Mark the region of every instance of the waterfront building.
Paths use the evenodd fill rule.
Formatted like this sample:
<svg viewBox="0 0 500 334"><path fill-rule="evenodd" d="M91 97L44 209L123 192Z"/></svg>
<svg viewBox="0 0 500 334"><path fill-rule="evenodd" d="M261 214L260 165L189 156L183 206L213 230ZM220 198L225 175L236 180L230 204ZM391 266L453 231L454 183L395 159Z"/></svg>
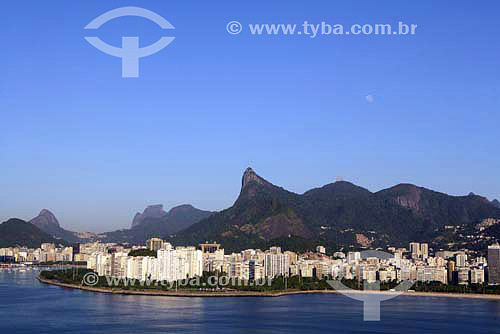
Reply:
<svg viewBox="0 0 500 334"><path fill-rule="evenodd" d="M377 268L373 266L367 265L369 266L360 266L360 278L361 276L363 280L369 283L372 283L377 281Z"/></svg>
<svg viewBox="0 0 500 334"><path fill-rule="evenodd" d="M289 259L287 255L281 252L281 247L271 247L265 254L264 264L266 277L271 277L271 278L282 275L287 277L289 274Z"/></svg>
<svg viewBox="0 0 500 334"><path fill-rule="evenodd" d="M202 251L195 248L195 247L192 246L188 247L176 247L176 254L179 262L178 267L179 271L178 276L179 279L189 278L197 276L201 276L203 271L203 260Z"/></svg>
<svg viewBox="0 0 500 334"><path fill-rule="evenodd" d="M488 247L488 283L491 284L500 284L500 246L499 244L495 244Z"/></svg>
<svg viewBox="0 0 500 334"><path fill-rule="evenodd" d="M469 281L470 269L466 267L459 267L457 271L457 281L459 285L468 285L469 283Z"/></svg>
<svg viewBox="0 0 500 334"><path fill-rule="evenodd" d="M162 249L158 250L157 255L158 262L159 280L164 280L170 282L174 281L178 279L178 275L179 269L178 270L179 262L176 251L169 243L165 243Z"/></svg>
<svg viewBox="0 0 500 334"><path fill-rule="evenodd" d="M452 283L455 282L455 272L456 268L455 263L453 260L449 260L448 263L448 282Z"/></svg>
<svg viewBox="0 0 500 334"><path fill-rule="evenodd" d="M218 249L213 252L204 252L202 253L203 261L203 270L207 272L213 272L217 271L221 272L224 271L224 260L225 256L224 253L224 249Z"/></svg>
<svg viewBox="0 0 500 334"><path fill-rule="evenodd" d="M482 268L474 268L470 270L470 280L471 284L482 284L485 282L484 269Z"/></svg>

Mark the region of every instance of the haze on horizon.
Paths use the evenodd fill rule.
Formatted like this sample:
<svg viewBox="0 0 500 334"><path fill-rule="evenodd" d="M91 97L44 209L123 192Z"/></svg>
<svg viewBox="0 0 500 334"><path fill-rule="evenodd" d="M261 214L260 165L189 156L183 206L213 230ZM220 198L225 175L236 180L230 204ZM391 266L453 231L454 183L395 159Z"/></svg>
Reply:
<svg viewBox="0 0 500 334"><path fill-rule="evenodd" d="M2 42L9 48L0 54L0 62L5 65L0 85L0 222L15 216L29 221L45 207L53 212L66 230L101 232L129 227L135 213L152 204L164 204L166 209L186 202L204 210L221 210L232 205L240 190L242 172L250 165L261 176L275 184L298 193L333 182L338 176L374 192L401 183L410 183L453 195L475 194L500 199L500 165L498 125L500 121L500 45L495 43L500 26L497 16L500 3L466 3L454 7L451 2L370 1L301 3L256 1L251 3L228 1L191 4L185 1L145 1L138 5L161 14L177 28L171 34L177 38L165 50L140 60L140 79L122 79L120 59L101 53L84 41L84 26L103 12L125 5L120 1L89 1L81 2L31 3L28 11L25 3L4 3ZM411 37L354 36L309 38L274 36L229 35L225 25L232 20L248 23L338 22L348 24L409 22L419 24L418 33ZM163 32L145 19L123 18L105 24L95 34L110 44L119 45L122 36L141 36L141 46L155 42Z"/></svg>

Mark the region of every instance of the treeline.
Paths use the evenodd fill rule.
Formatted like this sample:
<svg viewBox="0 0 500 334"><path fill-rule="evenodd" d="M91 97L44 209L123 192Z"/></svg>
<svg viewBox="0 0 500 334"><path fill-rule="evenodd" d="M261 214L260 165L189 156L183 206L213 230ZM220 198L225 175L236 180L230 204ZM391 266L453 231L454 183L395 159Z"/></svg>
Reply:
<svg viewBox="0 0 500 334"><path fill-rule="evenodd" d="M136 279L122 279L100 276L93 286L100 288L116 288L126 290L158 290L169 291L173 290L210 291L240 291L271 292L291 290L296 291L321 290L334 290L328 282L331 278L326 276L322 278L293 276L289 277L279 276L272 279L246 280L231 278L225 273L213 272L204 272L202 276L189 278L172 282L164 282L147 279L143 281ZM483 284L454 285L437 282L416 282L410 290L421 292L460 293L489 294L500 294L500 285L494 286ZM70 268L63 270L41 271L41 277L69 284L85 285L86 274L93 273L92 269ZM378 284L366 284L355 279L341 279L343 285L351 289L360 290L377 288ZM399 283L395 280L387 282L380 283L380 290L385 291L398 288Z"/></svg>
<svg viewBox="0 0 500 334"><path fill-rule="evenodd" d="M128 253L128 256L137 257L142 256L157 257L157 251L153 251L145 248L141 249L135 249Z"/></svg>

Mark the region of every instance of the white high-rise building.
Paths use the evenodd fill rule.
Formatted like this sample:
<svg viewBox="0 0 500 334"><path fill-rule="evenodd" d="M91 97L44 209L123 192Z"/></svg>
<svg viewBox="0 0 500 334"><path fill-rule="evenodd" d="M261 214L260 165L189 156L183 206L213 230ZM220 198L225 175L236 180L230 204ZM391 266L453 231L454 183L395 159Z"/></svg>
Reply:
<svg viewBox="0 0 500 334"><path fill-rule="evenodd" d="M179 262L178 269L178 278L180 279L189 278L197 276L201 276L203 272L203 258L201 250L198 250L194 247L176 247L176 254Z"/></svg>
<svg viewBox="0 0 500 334"><path fill-rule="evenodd" d="M144 280L157 280L159 275L158 274L158 262L157 258L147 256L142 258L142 270L141 279Z"/></svg>
<svg viewBox="0 0 500 334"><path fill-rule="evenodd" d="M264 262L264 266L265 276L271 278L282 275L284 276L288 276L289 270L289 258L287 254L282 253L280 247L271 247L265 254Z"/></svg>
<svg viewBox="0 0 500 334"><path fill-rule="evenodd" d="M176 250L173 249L169 243L168 245L162 249L158 250L157 255L158 263L159 279L164 280L169 282L176 281L178 278L179 266L179 262Z"/></svg>
<svg viewBox="0 0 500 334"><path fill-rule="evenodd" d="M417 259L421 257L421 249L420 244L416 242L411 242L409 246L410 246L410 250L412 259Z"/></svg>
<svg viewBox="0 0 500 334"><path fill-rule="evenodd" d="M480 268L475 268L470 270L470 280L472 284L482 284L485 282L484 269Z"/></svg>
<svg viewBox="0 0 500 334"><path fill-rule="evenodd" d="M428 244L426 243L421 243L420 246L420 251L422 259L424 259L424 260L428 258Z"/></svg>
<svg viewBox="0 0 500 334"><path fill-rule="evenodd" d="M127 262L127 277L129 278L138 279L142 279L142 275L143 271L142 266L143 268L143 258L141 257L128 257Z"/></svg>

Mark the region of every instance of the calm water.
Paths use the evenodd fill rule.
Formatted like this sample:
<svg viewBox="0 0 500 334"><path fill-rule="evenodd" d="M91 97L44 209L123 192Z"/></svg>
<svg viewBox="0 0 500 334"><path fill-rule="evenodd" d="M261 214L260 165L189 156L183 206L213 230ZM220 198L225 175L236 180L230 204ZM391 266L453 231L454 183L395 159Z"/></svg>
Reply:
<svg viewBox="0 0 500 334"><path fill-rule="evenodd" d="M362 322L362 303L339 295L288 296L277 298L181 298L138 296L122 296L93 293L40 284L35 278L33 272L8 272L4 270L0 272L0 333L151 333L307 333L429 333L433 332L478 333L500 333L500 302L449 298L415 297L402 296L382 303L381 322Z"/></svg>

